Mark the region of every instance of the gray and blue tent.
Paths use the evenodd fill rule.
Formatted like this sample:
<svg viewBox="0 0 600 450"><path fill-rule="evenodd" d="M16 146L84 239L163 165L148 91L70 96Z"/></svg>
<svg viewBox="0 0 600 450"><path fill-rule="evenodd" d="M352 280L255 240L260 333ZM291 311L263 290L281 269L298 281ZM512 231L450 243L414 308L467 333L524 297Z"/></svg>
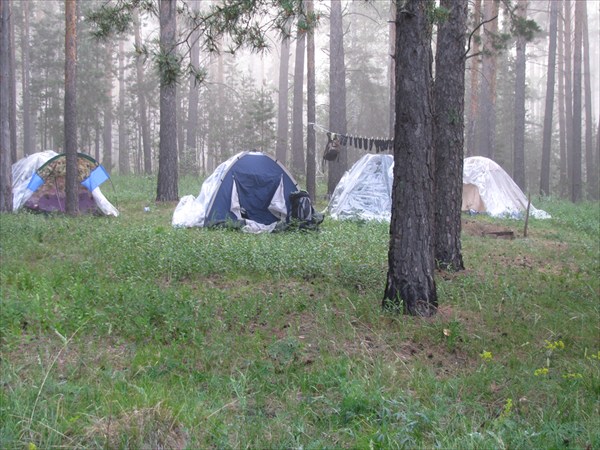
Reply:
<svg viewBox="0 0 600 450"><path fill-rule="evenodd" d="M251 151L245 151L235 155L219 165L215 170L203 183L199 195L195 198L191 195L182 197L173 214L172 225L176 227L207 227L225 224L236 224L242 226L245 231L254 232L273 231L278 223L289 221L291 208L290 194L299 188L293 177L281 163L266 153Z"/></svg>

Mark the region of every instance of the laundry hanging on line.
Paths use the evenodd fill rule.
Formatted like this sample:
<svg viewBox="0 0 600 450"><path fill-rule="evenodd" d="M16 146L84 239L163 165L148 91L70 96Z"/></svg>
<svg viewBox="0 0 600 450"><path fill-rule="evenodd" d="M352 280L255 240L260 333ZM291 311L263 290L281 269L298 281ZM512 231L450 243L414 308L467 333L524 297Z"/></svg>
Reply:
<svg viewBox="0 0 600 450"><path fill-rule="evenodd" d="M308 124L321 129L327 133L330 140L337 140L342 147L351 146L357 149L378 153L393 151L393 139L380 138L376 137L366 137L335 133L328 130L314 123L310 123Z"/></svg>

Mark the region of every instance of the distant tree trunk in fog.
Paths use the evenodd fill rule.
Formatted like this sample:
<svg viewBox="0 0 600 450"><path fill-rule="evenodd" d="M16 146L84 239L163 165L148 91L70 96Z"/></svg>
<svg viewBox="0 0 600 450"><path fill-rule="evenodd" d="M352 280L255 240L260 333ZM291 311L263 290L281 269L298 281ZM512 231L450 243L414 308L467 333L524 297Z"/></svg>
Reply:
<svg viewBox="0 0 600 450"><path fill-rule="evenodd" d="M189 78L188 110L187 131L187 135L185 144L184 161L187 166L191 165L187 171L198 171L197 148L198 105L199 101L199 91L200 87L194 75L192 73ZM191 36L190 61L194 68L198 70L200 63L200 50L199 43L200 33L196 29ZM197 11L200 9L200 0L194 0L192 3L192 10Z"/></svg>
<svg viewBox="0 0 600 450"><path fill-rule="evenodd" d="M311 27L307 33L307 41L306 45L307 49L307 124L312 124L307 127L307 144L306 167L306 181L307 191L312 200L316 202L316 138L315 134L316 108L316 84L315 61L315 39L314 37L316 24L311 23ZM306 12L311 22L313 21L314 5L312 0L306 0Z"/></svg>
<svg viewBox="0 0 600 450"><path fill-rule="evenodd" d="M112 72L112 46L110 42L107 42L105 46L105 75L106 105L104 110L103 143L103 166L110 172L112 169L112 122L113 118L112 105L112 85L113 81Z"/></svg>
<svg viewBox="0 0 600 450"><path fill-rule="evenodd" d="M35 152L33 144L32 135L31 101L30 90L30 48L29 41L30 37L29 26L29 1L21 2L23 17L23 25L21 31L22 74L22 98L23 120L23 150L24 156L29 155Z"/></svg>
<svg viewBox="0 0 600 450"><path fill-rule="evenodd" d="M288 133L289 135L288 110L288 87L289 83L288 79L290 48L290 41L289 36L285 35L282 39L280 50L280 62L279 69L278 92L277 132L276 151L276 157L283 165L287 165ZM289 33L289 27L287 27L285 32Z"/></svg>
<svg viewBox="0 0 600 450"><path fill-rule="evenodd" d="M395 44L396 22L396 5L395 1L390 1L390 16L388 28L389 30L389 55L388 69L389 91L389 121L388 136L393 138L394 134L395 108L395 97L396 93L395 82Z"/></svg>
<svg viewBox="0 0 600 450"><path fill-rule="evenodd" d="M342 3L338 1L331 2L330 21L330 42L329 55L330 59L329 82L329 130L339 134L345 135L347 131L346 108L346 76L344 52L343 29L343 22L341 4ZM346 148L342 147L337 160L328 162L328 181L327 194L331 195L343 175L348 167L348 158Z"/></svg>
<svg viewBox="0 0 600 450"><path fill-rule="evenodd" d="M10 49L10 33L9 20L11 12L10 3L6 1L0 1L0 53L4 56L0 58L0 212L11 212L13 207L12 194L12 164L10 151L11 143L9 116L9 59L3 55L9 55Z"/></svg>
<svg viewBox="0 0 600 450"><path fill-rule="evenodd" d="M573 142L571 156L571 200L578 203L582 198L582 11L583 2L575 2L575 36L573 50Z"/></svg>
<svg viewBox="0 0 600 450"><path fill-rule="evenodd" d="M437 310L437 295L434 277L435 264L434 257L434 169L433 126L431 89L432 83L431 63L432 59L430 9L434 5L433 0L407 0L397 12L396 37L396 109L394 155L394 171L387 278L382 305L385 310L398 311L402 307L405 314L420 316L433 316ZM402 63L410 60L410 64Z"/></svg>
<svg viewBox="0 0 600 450"><path fill-rule="evenodd" d="M292 170L295 176L301 176L305 175L304 140L303 111L303 103L304 65L306 41L306 32L299 27L296 42L294 75L292 119L292 140L291 144L292 158Z"/></svg>
<svg viewBox="0 0 600 450"><path fill-rule="evenodd" d="M597 167L594 162L592 131L594 126L592 119L592 97L591 82L590 59L590 50L588 30L587 2L583 2L582 6L582 26L583 48L583 61L584 67L583 74L584 78L585 110L585 151L586 173L587 192L590 199L598 199L598 176Z"/></svg>
<svg viewBox="0 0 600 450"><path fill-rule="evenodd" d="M177 135L177 87L175 80L165 79L165 74L161 72L160 95L159 163L156 201L178 201L178 158ZM176 51L176 0L160 0L159 12L160 18L160 43L161 53L165 56Z"/></svg>
<svg viewBox="0 0 600 450"><path fill-rule="evenodd" d="M525 175L525 93L526 71L526 37L519 33L516 39L515 85L514 106L514 122L513 145L513 180L522 190L526 190ZM517 15L525 21L527 17L527 0L519 0L517 7Z"/></svg>
<svg viewBox="0 0 600 450"><path fill-rule="evenodd" d="M475 141L479 99L479 94L480 62L481 57L478 55L481 51L480 44L480 32L481 28L478 28L471 38L471 49L470 54L475 55L471 60L470 69L470 81L469 104L469 108L467 116L466 131L466 156L479 155ZM474 20L473 27L478 27L481 17L481 0L475 0L473 8L473 12Z"/></svg>
<svg viewBox="0 0 600 450"><path fill-rule="evenodd" d="M77 115L76 92L77 62L77 0L65 0L65 79L64 102L64 131L66 162L65 189L66 196L65 205L66 213L73 216L78 214L79 208L79 203L77 155Z"/></svg>
<svg viewBox="0 0 600 450"><path fill-rule="evenodd" d="M435 152L435 199L434 214L435 260L438 267L447 270L458 271L464 269L461 247L461 220L464 136L465 43L468 8L468 0L441 0L440 6L449 11L449 17L438 25L437 48L435 59L436 76L433 89L434 115L433 140Z"/></svg>
<svg viewBox="0 0 600 450"><path fill-rule="evenodd" d="M572 182L572 178L573 126L573 102L572 79L572 32L571 28L572 18L572 13L571 0L565 0L564 5L564 33L563 37L564 59L565 64L564 71L565 110L566 114L566 156L565 160L567 164L567 181L564 186L565 190L565 197L571 197Z"/></svg>
<svg viewBox="0 0 600 450"><path fill-rule="evenodd" d="M559 167L559 195L563 198L567 196L568 191L567 180L567 154L565 108L565 72L564 68L565 64L564 49L564 29L563 25L564 21L561 15L558 20L557 40L558 54L558 117L559 139L559 154L560 158ZM559 3L560 13L563 11L562 7Z"/></svg>
<svg viewBox="0 0 600 450"><path fill-rule="evenodd" d="M486 24L486 29L483 35L483 48L491 53L483 56L482 65L482 75L480 79L480 85L478 111L478 120L476 126L477 141L476 154L494 159L495 147L496 115L496 77L497 73L496 66L497 58L496 53L493 47L493 40L492 35L497 33L498 29L498 2L491 0L484 0L484 19L489 20L495 17L497 18Z"/></svg>
<svg viewBox="0 0 600 450"><path fill-rule="evenodd" d="M18 160L17 151L17 125L16 121L17 115L16 75L15 43L14 20L12 12L12 0L8 0L11 2L11 14L9 18L10 49L9 54L9 80L10 90L9 105L10 111L9 120L9 124L11 136L11 147L10 151L13 164Z"/></svg>
<svg viewBox="0 0 600 450"><path fill-rule="evenodd" d="M147 114L144 80L144 71L142 57L143 56L139 55L136 58L136 66L137 82L138 110L141 129L143 153L144 159L144 173L148 175L152 173L152 154L150 142L150 135ZM139 14L136 8L133 16L135 43L136 48L141 48L140 27Z"/></svg>
<svg viewBox="0 0 600 450"><path fill-rule="evenodd" d="M553 115L554 95L555 83L556 61L557 34L558 12L559 2L551 1L550 6L549 46L548 53L547 77L545 107L543 131L542 156L541 165L540 188L540 195L550 195L550 169Z"/></svg>
<svg viewBox="0 0 600 450"><path fill-rule="evenodd" d="M129 174L129 153L128 144L129 140L127 135L127 131L125 113L125 81L124 50L124 42L122 38L119 41L119 173L123 175Z"/></svg>

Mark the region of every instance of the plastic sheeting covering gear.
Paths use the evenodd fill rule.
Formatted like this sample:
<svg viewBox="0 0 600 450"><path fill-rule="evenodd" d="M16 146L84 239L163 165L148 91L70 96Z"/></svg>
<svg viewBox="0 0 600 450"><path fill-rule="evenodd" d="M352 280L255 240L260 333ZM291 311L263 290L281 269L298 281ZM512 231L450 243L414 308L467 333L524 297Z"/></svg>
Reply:
<svg viewBox="0 0 600 450"><path fill-rule="evenodd" d="M479 156L465 158L463 168L463 199L462 210L488 214L494 217L501 217L522 218L526 214L528 199L519 187L503 168L491 159ZM539 219L551 218L549 214L530 205L530 216ZM476 186L474 190L471 186Z"/></svg>
<svg viewBox="0 0 600 450"><path fill-rule="evenodd" d="M333 219L345 219L390 221L391 213L391 197L393 181L393 156L388 154L366 154L353 165L350 170L345 173L336 187L330 200L327 211Z"/></svg>

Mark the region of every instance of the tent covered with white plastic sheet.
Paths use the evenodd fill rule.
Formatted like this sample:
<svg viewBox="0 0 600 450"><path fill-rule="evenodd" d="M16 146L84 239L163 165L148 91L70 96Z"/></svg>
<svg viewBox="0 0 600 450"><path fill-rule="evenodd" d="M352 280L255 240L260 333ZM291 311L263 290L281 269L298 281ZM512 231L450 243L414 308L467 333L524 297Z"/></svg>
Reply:
<svg viewBox="0 0 600 450"><path fill-rule="evenodd" d="M463 168L463 183L462 210L474 213L485 213L495 217L521 218L525 216L528 204L528 199L519 187L503 168L491 159L479 156L465 158ZM530 205L529 210L530 216L540 219L550 218L549 214Z"/></svg>
<svg viewBox="0 0 600 450"><path fill-rule="evenodd" d="M389 221L391 214L391 203L393 180L393 167L394 163L393 156L388 154L366 154L354 163L350 170L346 172L340 180L331 197L327 210L328 214L335 219L344 219Z"/></svg>
<svg viewBox="0 0 600 450"><path fill-rule="evenodd" d="M181 198L173 214L172 223L173 227L208 227L222 225L238 226L248 232L269 232L274 230L278 223L289 221L291 209L290 194L298 190L298 185L286 168L278 161L266 153L254 151L242 151L219 165L215 170L203 183L198 197L188 195Z"/></svg>
<svg viewBox="0 0 600 450"><path fill-rule="evenodd" d="M51 150L45 150L23 158L12 165L13 212L23 208L36 212L49 213L64 213L66 205L65 180L66 172L66 155L62 153L57 153ZM102 193L99 186L109 179L109 175L101 164L89 155L82 153L77 153L77 170L79 205L79 212L84 213L96 213L104 215L118 216L119 212Z"/></svg>

